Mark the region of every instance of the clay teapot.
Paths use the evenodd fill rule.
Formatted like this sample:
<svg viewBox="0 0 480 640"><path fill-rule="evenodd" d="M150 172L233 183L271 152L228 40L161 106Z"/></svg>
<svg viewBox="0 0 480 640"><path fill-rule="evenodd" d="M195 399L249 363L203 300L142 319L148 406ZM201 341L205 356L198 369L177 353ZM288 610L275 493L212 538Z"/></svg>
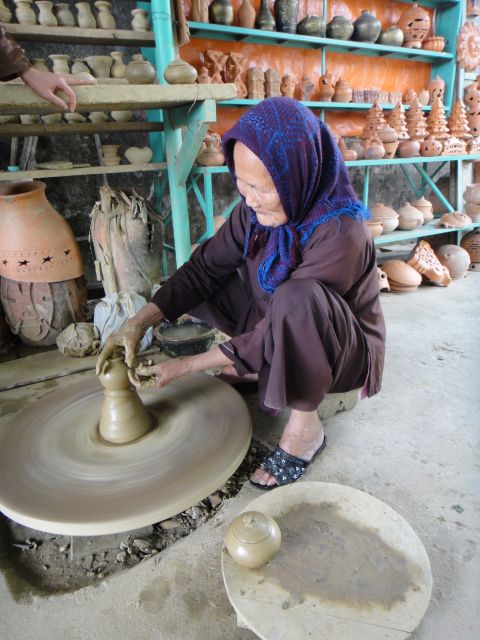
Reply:
<svg viewBox="0 0 480 640"><path fill-rule="evenodd" d="M191 65L177 57L166 67L164 74L164 78L168 84L194 84L197 78L197 70Z"/></svg>
<svg viewBox="0 0 480 640"><path fill-rule="evenodd" d="M353 95L353 90L349 83L341 78L335 84L333 99L334 102L350 103L352 99Z"/></svg>
<svg viewBox="0 0 480 640"><path fill-rule="evenodd" d="M469 269L478 271L480 268L480 229L478 228L470 232L465 235L462 239L460 245L463 248L468 252L471 260L471 263Z"/></svg>
<svg viewBox="0 0 480 640"><path fill-rule="evenodd" d="M458 279L464 277L469 268L471 261L469 253L463 248L457 245L449 244L438 247L435 251L436 255L442 265L444 265L448 270L452 279Z"/></svg>
<svg viewBox="0 0 480 640"><path fill-rule="evenodd" d="M151 63L144 59L141 54L134 54L131 61L127 66L125 76L129 84L154 84L156 77L155 67Z"/></svg>
<svg viewBox="0 0 480 640"><path fill-rule="evenodd" d="M441 156L443 148L441 142L432 136L428 136L420 145L420 154L425 157Z"/></svg>
<svg viewBox="0 0 480 640"><path fill-rule="evenodd" d="M256 511L248 511L239 515L230 525L225 536L225 545L231 557L240 565L253 569L258 568L270 561L279 551L281 543L281 533L277 523L269 515Z"/></svg>
<svg viewBox="0 0 480 640"><path fill-rule="evenodd" d="M399 223L398 228L404 230L412 230L420 226L424 223L424 218L422 212L412 206L408 201L405 205L398 210L399 218Z"/></svg>
<svg viewBox="0 0 480 640"><path fill-rule="evenodd" d="M434 218L433 211L433 204L428 200L423 197L422 198L412 201L412 206L421 211L424 217L424 223L430 222Z"/></svg>

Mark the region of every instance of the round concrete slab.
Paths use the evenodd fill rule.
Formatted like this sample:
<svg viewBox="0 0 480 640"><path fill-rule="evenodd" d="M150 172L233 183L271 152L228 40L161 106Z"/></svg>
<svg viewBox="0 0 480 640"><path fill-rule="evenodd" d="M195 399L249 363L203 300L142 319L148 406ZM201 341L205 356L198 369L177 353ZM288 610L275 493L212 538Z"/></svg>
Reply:
<svg viewBox="0 0 480 640"><path fill-rule="evenodd" d="M331 640L398 640L408 637L422 619L428 606L432 589L432 575L428 557L421 541L407 522L389 506L366 493L346 486L320 482L301 482L273 490L250 503L244 511L261 511L273 517L279 525L282 533L282 545L278 554L271 562L257 570L246 569L235 563L224 548L222 554L224 582L231 602L237 613L239 625L247 627L264 640L311 640L316 637Z"/></svg>
<svg viewBox="0 0 480 640"><path fill-rule="evenodd" d="M109 444L99 437L98 426L104 394L96 375L46 396L18 414L0 430L0 511L21 524L47 532L70 535L95 535L122 532L163 520L191 506L221 486L242 462L251 440L250 416L242 398L232 387L213 376L199 373L184 377L159 390L140 391L140 395L157 426L146 435L131 443L120 445Z"/></svg>

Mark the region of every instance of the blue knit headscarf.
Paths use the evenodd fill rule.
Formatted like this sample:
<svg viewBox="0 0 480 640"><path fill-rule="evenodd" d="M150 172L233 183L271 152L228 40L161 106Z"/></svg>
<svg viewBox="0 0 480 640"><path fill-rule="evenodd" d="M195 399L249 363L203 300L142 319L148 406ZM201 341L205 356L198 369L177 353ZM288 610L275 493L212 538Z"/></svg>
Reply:
<svg viewBox="0 0 480 640"><path fill-rule="evenodd" d="M336 143L329 130L309 109L290 98L277 97L264 100L246 113L223 137L223 149L231 175L236 181L233 153L235 142L240 141L252 151L266 167L272 178L288 220L286 224L275 227L261 226L251 209L251 223L245 242L244 256L253 255L259 246L265 245L264 259L258 270L258 282L264 290L271 293L285 280L301 261L301 249L319 225L343 214L360 221L370 218L368 210L359 202L351 185L344 162Z"/></svg>

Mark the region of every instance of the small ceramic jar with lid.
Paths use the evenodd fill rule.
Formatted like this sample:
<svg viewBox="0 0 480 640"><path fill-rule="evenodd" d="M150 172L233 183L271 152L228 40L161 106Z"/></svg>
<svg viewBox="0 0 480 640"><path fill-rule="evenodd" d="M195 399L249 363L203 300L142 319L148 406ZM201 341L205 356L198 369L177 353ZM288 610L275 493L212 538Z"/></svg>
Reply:
<svg viewBox="0 0 480 640"><path fill-rule="evenodd" d="M281 543L281 533L277 523L269 515L256 511L249 511L241 514L230 524L225 537L225 545L231 557L239 564L251 569L255 569L269 562L279 551Z"/></svg>

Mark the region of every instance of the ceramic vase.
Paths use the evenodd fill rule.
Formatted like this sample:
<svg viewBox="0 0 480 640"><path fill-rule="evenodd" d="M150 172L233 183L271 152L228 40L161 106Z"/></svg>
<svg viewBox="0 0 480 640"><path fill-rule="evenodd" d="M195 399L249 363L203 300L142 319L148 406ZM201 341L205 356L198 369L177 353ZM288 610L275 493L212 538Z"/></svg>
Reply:
<svg viewBox="0 0 480 640"><path fill-rule="evenodd" d="M381 31L380 35L378 39L378 43L387 46L402 46L404 39L404 35L402 30L397 25L393 25L385 30Z"/></svg>
<svg viewBox="0 0 480 640"><path fill-rule="evenodd" d="M69 66L70 56L65 54L52 54L48 56L52 63L52 72L59 74L69 74L70 70Z"/></svg>
<svg viewBox="0 0 480 640"><path fill-rule="evenodd" d="M74 60L72 64L71 71L72 74L76 75L81 73L82 74L86 73L90 74L90 70L83 60L78 58L74 59Z"/></svg>
<svg viewBox="0 0 480 640"><path fill-rule="evenodd" d="M118 153L119 145L112 145L108 144L106 145L101 145L103 160L104 165L109 166L115 166L120 164L121 159Z"/></svg>
<svg viewBox="0 0 480 640"><path fill-rule="evenodd" d="M134 9L130 12L133 17L131 21L131 26L133 30L138 31L149 31L150 29L149 13L145 10L141 9Z"/></svg>
<svg viewBox="0 0 480 640"><path fill-rule="evenodd" d="M45 71L49 71L48 67L44 58L31 58L31 62L33 67L40 70Z"/></svg>
<svg viewBox="0 0 480 640"><path fill-rule="evenodd" d="M105 0L97 0L94 4L98 11L96 18L97 26L102 29L116 29L116 22L111 12L112 7L111 3Z"/></svg>
<svg viewBox="0 0 480 640"><path fill-rule="evenodd" d="M334 39L349 40L353 34L354 30L354 27L351 21L347 18L343 16L336 16L327 24L326 33L327 37Z"/></svg>
<svg viewBox="0 0 480 640"><path fill-rule="evenodd" d="M112 78L116 78L118 79L125 78L126 70L127 65L123 62L123 53L118 51L113 51L110 55L113 61L112 66L110 70L110 74Z"/></svg>
<svg viewBox="0 0 480 640"><path fill-rule="evenodd" d="M75 6L77 10L77 22L79 27L88 29L92 29L98 27L94 16L91 10L91 5L87 2L77 2Z"/></svg>
<svg viewBox="0 0 480 640"><path fill-rule="evenodd" d="M230 0L213 0L209 6L209 18L211 23L218 24L222 24L228 26L232 25L234 17L234 13L232 5Z"/></svg>
<svg viewBox="0 0 480 640"><path fill-rule="evenodd" d="M12 17L12 13L10 9L4 4L4 0L0 0L0 22L7 23L11 22Z"/></svg>
<svg viewBox="0 0 480 640"><path fill-rule="evenodd" d="M92 72L95 78L110 78L110 70L112 66L113 62L111 55L99 55L97 56L87 56L85 60Z"/></svg>
<svg viewBox="0 0 480 640"><path fill-rule="evenodd" d="M71 27L75 26L75 20L72 12L68 3L56 3L54 7L58 25L66 27Z"/></svg>
<svg viewBox="0 0 480 640"><path fill-rule="evenodd" d="M151 84L155 82L156 76L155 68L152 64L145 60L141 54L134 54L131 61L127 66L125 77L130 84Z"/></svg>
<svg viewBox="0 0 480 640"><path fill-rule="evenodd" d="M381 24L374 14L370 14L367 10L363 10L360 17L355 20L353 38L354 40L372 43L376 42L381 32Z"/></svg>
<svg viewBox="0 0 480 640"><path fill-rule="evenodd" d="M39 11L38 20L39 24L43 26L52 27L58 26L57 20L53 12L53 2L46 0L37 0L35 3Z"/></svg>
<svg viewBox="0 0 480 640"><path fill-rule="evenodd" d="M255 28L262 30L273 31L275 30L275 20L270 9L269 2L268 0L261 0L260 7L256 19L255 24Z"/></svg>
<svg viewBox="0 0 480 640"><path fill-rule="evenodd" d="M297 28L297 33L304 35L319 37L325 37L326 33L326 25L322 18L318 16L314 15L307 15L298 23Z"/></svg>
<svg viewBox="0 0 480 640"><path fill-rule="evenodd" d="M244 28L253 29L255 25L256 13L254 8L252 5L250 0L243 0L243 1L238 12L238 18L240 26Z"/></svg>
<svg viewBox="0 0 480 640"><path fill-rule="evenodd" d="M30 25L36 25L36 16L34 11L32 7L32 0L14 0L16 6L15 11L15 15L17 20L19 24Z"/></svg>
<svg viewBox="0 0 480 640"><path fill-rule="evenodd" d="M197 78L197 70L191 65L177 57L169 64L164 73L164 78L168 84L194 84Z"/></svg>
<svg viewBox="0 0 480 640"><path fill-rule="evenodd" d="M280 32L292 33L296 33L298 18L299 4L299 0L275 0L274 5L274 13L276 26L276 30Z"/></svg>

